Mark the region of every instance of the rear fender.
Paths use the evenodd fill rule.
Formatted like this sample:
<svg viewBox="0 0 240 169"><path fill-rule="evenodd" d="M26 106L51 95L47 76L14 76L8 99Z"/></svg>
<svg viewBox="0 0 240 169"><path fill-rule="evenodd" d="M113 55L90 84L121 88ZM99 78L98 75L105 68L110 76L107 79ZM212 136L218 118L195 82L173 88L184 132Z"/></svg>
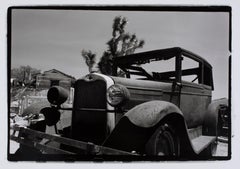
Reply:
<svg viewBox="0 0 240 169"><path fill-rule="evenodd" d="M204 119L203 132L204 135L215 136L219 135L218 134L218 127L219 115L219 111L222 105L223 106L228 106L228 100L224 98L225 99L220 99L212 101L212 102L208 107L207 112Z"/></svg>

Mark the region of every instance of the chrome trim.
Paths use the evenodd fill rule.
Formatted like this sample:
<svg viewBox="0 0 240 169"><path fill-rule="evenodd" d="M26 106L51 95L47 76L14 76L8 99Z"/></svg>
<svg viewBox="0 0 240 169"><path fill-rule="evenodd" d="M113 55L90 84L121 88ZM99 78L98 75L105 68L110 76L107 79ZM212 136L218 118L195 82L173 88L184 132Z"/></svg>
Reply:
<svg viewBox="0 0 240 169"><path fill-rule="evenodd" d="M116 124L115 121L115 113L110 113L115 110L113 106L112 106L108 103L106 103L107 109L108 110L110 110L107 113L107 124L110 130L111 133L114 128ZM108 88L114 84L114 83L113 79L108 76L98 73L92 73L95 75L100 77L104 79L106 83L106 89L107 87L106 92ZM107 92L106 94L106 99L107 97Z"/></svg>

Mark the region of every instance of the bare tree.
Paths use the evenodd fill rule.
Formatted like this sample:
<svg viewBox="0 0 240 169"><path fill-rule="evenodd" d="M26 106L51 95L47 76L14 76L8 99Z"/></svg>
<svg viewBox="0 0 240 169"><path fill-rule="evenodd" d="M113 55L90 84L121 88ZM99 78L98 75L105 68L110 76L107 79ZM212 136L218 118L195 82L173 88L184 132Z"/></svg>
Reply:
<svg viewBox="0 0 240 169"><path fill-rule="evenodd" d="M112 38L107 42L108 48L103 54L98 64L98 68L100 72L104 74L111 75L112 73L112 62L113 58L131 54L133 54L137 48L142 48L145 44L144 40L138 40L137 36L135 34L125 33L125 28L128 22L126 18L127 17L118 16L114 18L112 28L113 29L112 34ZM83 58L85 59L86 63L89 68L89 72L93 72L93 68L96 63L96 54L93 54L93 52L89 50L88 51L84 50L83 49L82 54Z"/></svg>
<svg viewBox="0 0 240 169"><path fill-rule="evenodd" d="M33 68L29 66L19 66L21 67L11 69L11 78L16 78L19 83L23 84L27 84L32 82L33 78L34 75L35 77L35 75L40 73L41 71L35 68Z"/></svg>

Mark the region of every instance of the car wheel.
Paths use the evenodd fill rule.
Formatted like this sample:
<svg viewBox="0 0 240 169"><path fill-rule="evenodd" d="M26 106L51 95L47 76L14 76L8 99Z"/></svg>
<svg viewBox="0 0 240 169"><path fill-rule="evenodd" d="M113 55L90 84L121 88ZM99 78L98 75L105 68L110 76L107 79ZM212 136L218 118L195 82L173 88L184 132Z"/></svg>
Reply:
<svg viewBox="0 0 240 169"><path fill-rule="evenodd" d="M146 153L147 155L162 156L179 156L180 154L180 140L179 138L171 126L167 124L164 124L159 127L158 128L152 136L146 145Z"/></svg>

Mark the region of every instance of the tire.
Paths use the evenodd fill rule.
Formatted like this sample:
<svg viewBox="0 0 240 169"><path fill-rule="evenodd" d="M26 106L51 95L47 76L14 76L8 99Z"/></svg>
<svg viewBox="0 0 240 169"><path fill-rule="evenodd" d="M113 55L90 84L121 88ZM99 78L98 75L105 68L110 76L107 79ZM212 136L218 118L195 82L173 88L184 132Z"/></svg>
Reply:
<svg viewBox="0 0 240 169"><path fill-rule="evenodd" d="M166 123L164 124L159 126L150 139L147 143L146 146L146 153L147 155L160 156L171 156L176 157L180 156L180 141L179 137L174 130L174 128Z"/></svg>

